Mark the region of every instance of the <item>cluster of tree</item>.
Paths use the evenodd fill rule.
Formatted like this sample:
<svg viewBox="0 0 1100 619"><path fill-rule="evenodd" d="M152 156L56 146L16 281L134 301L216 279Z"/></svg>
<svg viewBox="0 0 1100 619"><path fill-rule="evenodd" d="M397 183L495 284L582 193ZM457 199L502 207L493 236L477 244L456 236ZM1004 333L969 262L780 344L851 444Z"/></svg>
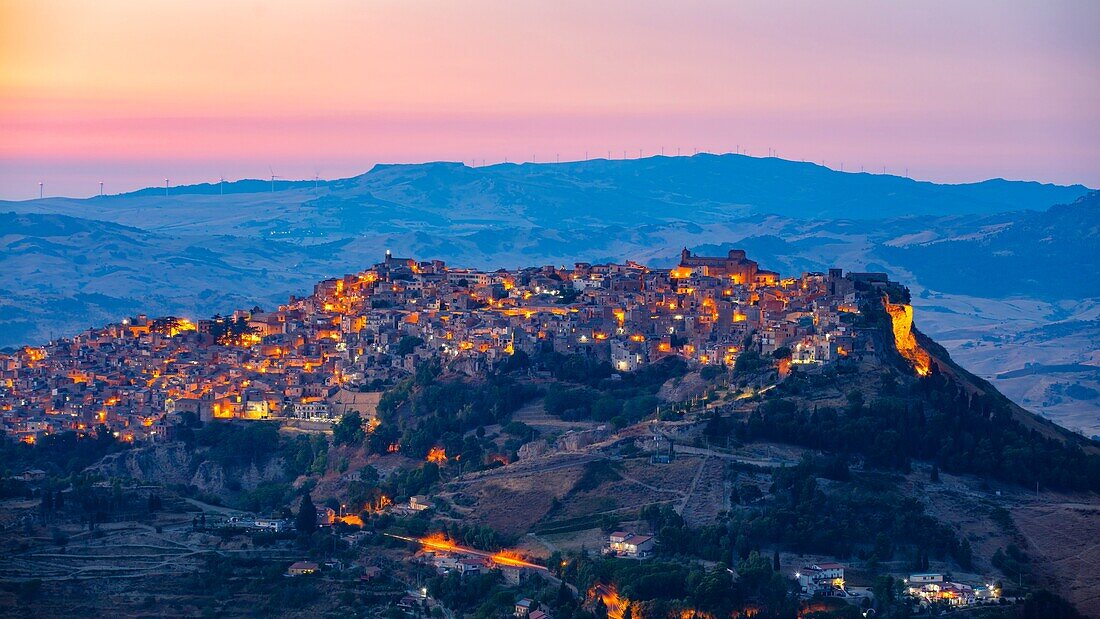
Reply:
<svg viewBox="0 0 1100 619"><path fill-rule="evenodd" d="M452 572L446 575L433 578L427 585L433 597L443 603L446 607L464 614L489 617L502 616L505 610L514 605L515 598L513 592L501 590L499 572L470 575L461 575L456 572ZM493 593L501 594L499 600Z"/></svg>
<svg viewBox="0 0 1100 619"><path fill-rule="evenodd" d="M77 474L70 477L71 485L66 491L62 491L62 484L51 484L43 489L39 506L40 513L44 521L48 521L63 513L69 516L76 516L90 528L119 516L131 518L139 518L161 509L163 505L158 494L145 494L124 488L117 480L109 487L97 486L98 477L85 474Z"/></svg>
<svg viewBox="0 0 1100 619"><path fill-rule="evenodd" d="M153 319L150 325L150 331L155 333L168 334L182 325L185 321L181 318L172 316L166 316Z"/></svg>
<svg viewBox="0 0 1100 619"><path fill-rule="evenodd" d="M53 433L41 437L32 445L13 440L9 437L0 438L0 462L4 462L4 468L16 471L27 469L40 469L55 477L65 477L81 471L107 455L130 448L131 444L117 440L107 426L98 426L95 431L82 434L72 431Z"/></svg>
<svg viewBox="0 0 1100 619"><path fill-rule="evenodd" d="M370 452L383 452L399 440L402 452L418 458L424 458L433 447L444 446L450 456L465 454L460 461L480 464L481 457L479 441L467 441L462 437L468 431L492 424L507 423L514 411L541 392L537 387L519 382L507 376L491 375L483 382L470 382L459 380L436 380L438 368L426 365L419 368L416 376L403 382L383 395L377 408L383 424L370 436L369 446ZM408 410L409 415L398 415L398 409Z"/></svg>
<svg viewBox="0 0 1100 619"><path fill-rule="evenodd" d="M203 614L213 616L217 605L246 594L250 604L259 604L250 608L250 613L262 615L283 615L293 609L300 609L316 601L319 597L318 589L311 579L302 578L290 579L283 578L287 564L264 559L226 556L218 553L209 553L204 556L204 562L200 569L180 577L179 585L181 590L196 598L195 602L204 609Z"/></svg>
<svg viewBox="0 0 1100 619"><path fill-rule="evenodd" d="M394 354L397 356L404 356L410 354L415 351L415 349L424 344L424 340L422 338L414 336L404 336L398 343L395 349Z"/></svg>
<svg viewBox="0 0 1100 619"><path fill-rule="evenodd" d="M283 437L278 447L278 456L282 458L289 477L296 477L308 473L323 474L328 465L328 458L329 444L325 437L320 435L296 435L292 437Z"/></svg>
<svg viewBox="0 0 1100 619"><path fill-rule="evenodd" d="M821 489L818 477L846 475L831 459L805 461L799 465L778 470L773 475L772 498L758 508L736 511L731 522L738 535L749 539L775 543L796 550L843 556L869 552L869 559L883 561L890 560L901 545L942 557L952 556L963 568L970 568L972 552L968 541L959 539L952 529L927 514L917 500L903 496L896 490L898 479L865 475L849 483L836 485L827 493Z"/></svg>
<svg viewBox="0 0 1100 619"><path fill-rule="evenodd" d="M991 559L992 564L1010 579L1017 582L1021 581L1026 577L1029 570L1030 559L1024 551L1014 544L1009 544L1005 549L997 549Z"/></svg>
<svg viewBox="0 0 1100 619"><path fill-rule="evenodd" d="M783 398L767 401L752 414L747 425L740 428L740 439L767 438L824 450L862 455L868 465L908 471L912 459L933 460L940 470L957 473L972 473L1030 486L1037 483L1054 488L1072 490L1100 490L1100 457L1085 454L1079 447L1046 437L1023 427L1013 416L1008 404L996 397L980 394L969 394L953 379L937 372L934 365L932 374L916 383L907 397L882 397L866 405L860 392L854 390L844 411L826 408L807 410L794 402Z"/></svg>
<svg viewBox="0 0 1100 619"><path fill-rule="evenodd" d="M343 415L339 421L333 425L333 444L338 445L349 445L356 446L361 444L367 435L364 429L364 423L361 414L357 411L353 411Z"/></svg>
<svg viewBox="0 0 1100 619"><path fill-rule="evenodd" d="M613 369L610 363L581 354L566 355L551 351L539 352L533 360L534 365L541 370L547 371L557 380L595 386L602 380L610 377L613 373Z"/></svg>
<svg viewBox="0 0 1100 619"><path fill-rule="evenodd" d="M519 542L517 537L502 534L491 527L474 525L466 525L452 521L440 530L446 537L460 544L488 551L494 551L513 546Z"/></svg>
<svg viewBox="0 0 1100 619"><path fill-rule="evenodd" d="M249 326L248 321L242 316L236 319L228 318L219 316L215 316L210 328L210 335L220 344L227 345L239 340L243 335L255 333L255 329Z"/></svg>
<svg viewBox="0 0 1100 619"><path fill-rule="evenodd" d="M648 506L640 514L657 534L661 554L694 556L709 560L726 561L735 556L745 558L763 545L772 545L800 552L811 552L844 557L858 554L877 562L889 560L904 547L917 556L953 557L962 567L970 567L972 551L968 542L958 538L952 529L926 514L918 501L899 495L893 479L876 479L866 476L854 481L834 485L828 494L821 489L818 478L846 479L849 475L846 466L835 458L806 459L797 466L776 470L768 500L760 500L762 494L755 485L747 484L735 491L733 501L749 504L733 512L727 521L702 528L690 528L671 507Z"/></svg>
<svg viewBox="0 0 1100 619"><path fill-rule="evenodd" d="M440 478L439 465L433 462L427 462L417 468L407 469L396 472L388 478L384 486L384 490L388 496L396 498L408 497L426 493Z"/></svg>
<svg viewBox="0 0 1100 619"><path fill-rule="evenodd" d="M277 452L279 445L278 422L255 421L244 423L234 423L230 422L206 424L195 433L195 447L206 448L205 458L227 467L239 467L264 464Z"/></svg>
<svg viewBox="0 0 1100 619"><path fill-rule="evenodd" d="M735 581L725 564L707 568L699 564L653 560L644 562L604 558L592 558L583 554L565 556L557 554L551 556L550 563L555 573L581 591L615 590L619 597L629 602L622 616L634 619L665 619L684 616L735 616L751 608L762 616L782 615L794 617L797 613L797 600L788 581L775 571L769 558L753 553L735 565L738 577ZM596 619L607 618L607 609L599 600L594 606ZM568 607L564 599L562 605Z"/></svg>
<svg viewBox="0 0 1100 619"><path fill-rule="evenodd" d="M643 367L636 371L617 374L612 379L609 364L604 373L601 369L605 363L594 361L582 355L563 355L553 353L539 356L540 363L549 358L553 376L566 383L552 386L547 390L545 405L547 412L567 420L580 420L609 421L619 427L638 422L655 411L659 403L656 394L664 383L687 372L687 364L680 358L669 358Z"/></svg>
<svg viewBox="0 0 1100 619"><path fill-rule="evenodd" d="M754 373L762 369L771 367L771 361L765 358L754 349L750 348L745 350L739 354L734 364L734 376L742 376Z"/></svg>

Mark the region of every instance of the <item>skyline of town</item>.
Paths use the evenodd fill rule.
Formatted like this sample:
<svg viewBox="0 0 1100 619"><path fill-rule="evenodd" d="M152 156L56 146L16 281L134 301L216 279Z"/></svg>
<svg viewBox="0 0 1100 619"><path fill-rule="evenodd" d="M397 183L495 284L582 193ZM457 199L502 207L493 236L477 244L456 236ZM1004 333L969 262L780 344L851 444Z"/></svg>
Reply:
<svg viewBox="0 0 1100 619"><path fill-rule="evenodd" d="M685 248L675 269L650 269L638 263L531 267L515 270L481 271L447 267L442 261L387 257L366 271L318 282L309 297L294 297L274 311L240 309L211 319L137 316L39 346L26 346L1 357L0 405L9 434L31 442L44 433L72 430L89 433L94 425L113 426L125 440L147 440L166 433L170 415L188 412L202 420L292 418L335 420L353 407L356 397L347 391L379 391L416 372L423 363L440 362L450 371L473 377L491 371L519 350L531 358L547 351L565 355L581 354L603 360L615 372L631 372L666 356L679 356L696 364L731 367L749 343L765 356L784 348L785 365L820 364L848 356L854 349L853 335L843 316L860 314L854 285L886 286L885 274L843 274L839 269L786 278L762 268L737 249L722 257L699 257ZM908 305L887 305L894 317L898 349L908 356L921 351L909 335L913 314ZM915 369L927 373L927 353Z"/></svg>

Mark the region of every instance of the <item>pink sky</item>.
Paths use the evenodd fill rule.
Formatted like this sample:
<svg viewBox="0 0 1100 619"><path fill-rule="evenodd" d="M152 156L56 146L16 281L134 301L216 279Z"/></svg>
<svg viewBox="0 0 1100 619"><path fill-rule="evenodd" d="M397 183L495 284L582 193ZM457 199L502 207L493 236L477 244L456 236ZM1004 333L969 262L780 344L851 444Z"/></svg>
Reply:
<svg viewBox="0 0 1100 619"><path fill-rule="evenodd" d="M42 179L51 195L91 195L103 179L109 193L153 185L268 175L269 165L283 178L338 177L360 173L376 162L445 160L564 160L595 156L702 150L721 153L740 147L760 156L772 147L783 157L901 173L907 167L912 177L954 182L1000 177L1100 185L1100 2L905 1L804 2L646 1L405 1L223 2L0 0L0 199L33 198Z"/></svg>

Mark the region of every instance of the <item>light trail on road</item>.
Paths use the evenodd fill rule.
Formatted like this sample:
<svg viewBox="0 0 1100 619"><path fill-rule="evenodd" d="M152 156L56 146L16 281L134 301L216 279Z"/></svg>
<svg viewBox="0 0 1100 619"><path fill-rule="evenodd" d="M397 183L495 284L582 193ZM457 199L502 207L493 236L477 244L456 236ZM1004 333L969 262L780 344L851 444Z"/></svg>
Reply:
<svg viewBox="0 0 1100 619"><path fill-rule="evenodd" d="M502 566L531 568L543 571L549 571L546 567L523 560L513 551L506 550L493 553L472 548L460 546L440 534L419 538L403 536L389 533L384 533L389 537L420 544L429 549L484 558Z"/></svg>

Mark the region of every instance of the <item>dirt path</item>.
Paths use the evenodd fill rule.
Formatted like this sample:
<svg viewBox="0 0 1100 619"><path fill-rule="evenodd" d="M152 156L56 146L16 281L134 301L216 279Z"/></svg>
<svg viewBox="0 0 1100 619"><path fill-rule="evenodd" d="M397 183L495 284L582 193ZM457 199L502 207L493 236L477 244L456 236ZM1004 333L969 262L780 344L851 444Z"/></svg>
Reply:
<svg viewBox="0 0 1100 619"><path fill-rule="evenodd" d="M678 514L682 516L687 505L690 500L701 477L709 459L709 454L701 462L694 476L688 491L676 510Z"/></svg>

